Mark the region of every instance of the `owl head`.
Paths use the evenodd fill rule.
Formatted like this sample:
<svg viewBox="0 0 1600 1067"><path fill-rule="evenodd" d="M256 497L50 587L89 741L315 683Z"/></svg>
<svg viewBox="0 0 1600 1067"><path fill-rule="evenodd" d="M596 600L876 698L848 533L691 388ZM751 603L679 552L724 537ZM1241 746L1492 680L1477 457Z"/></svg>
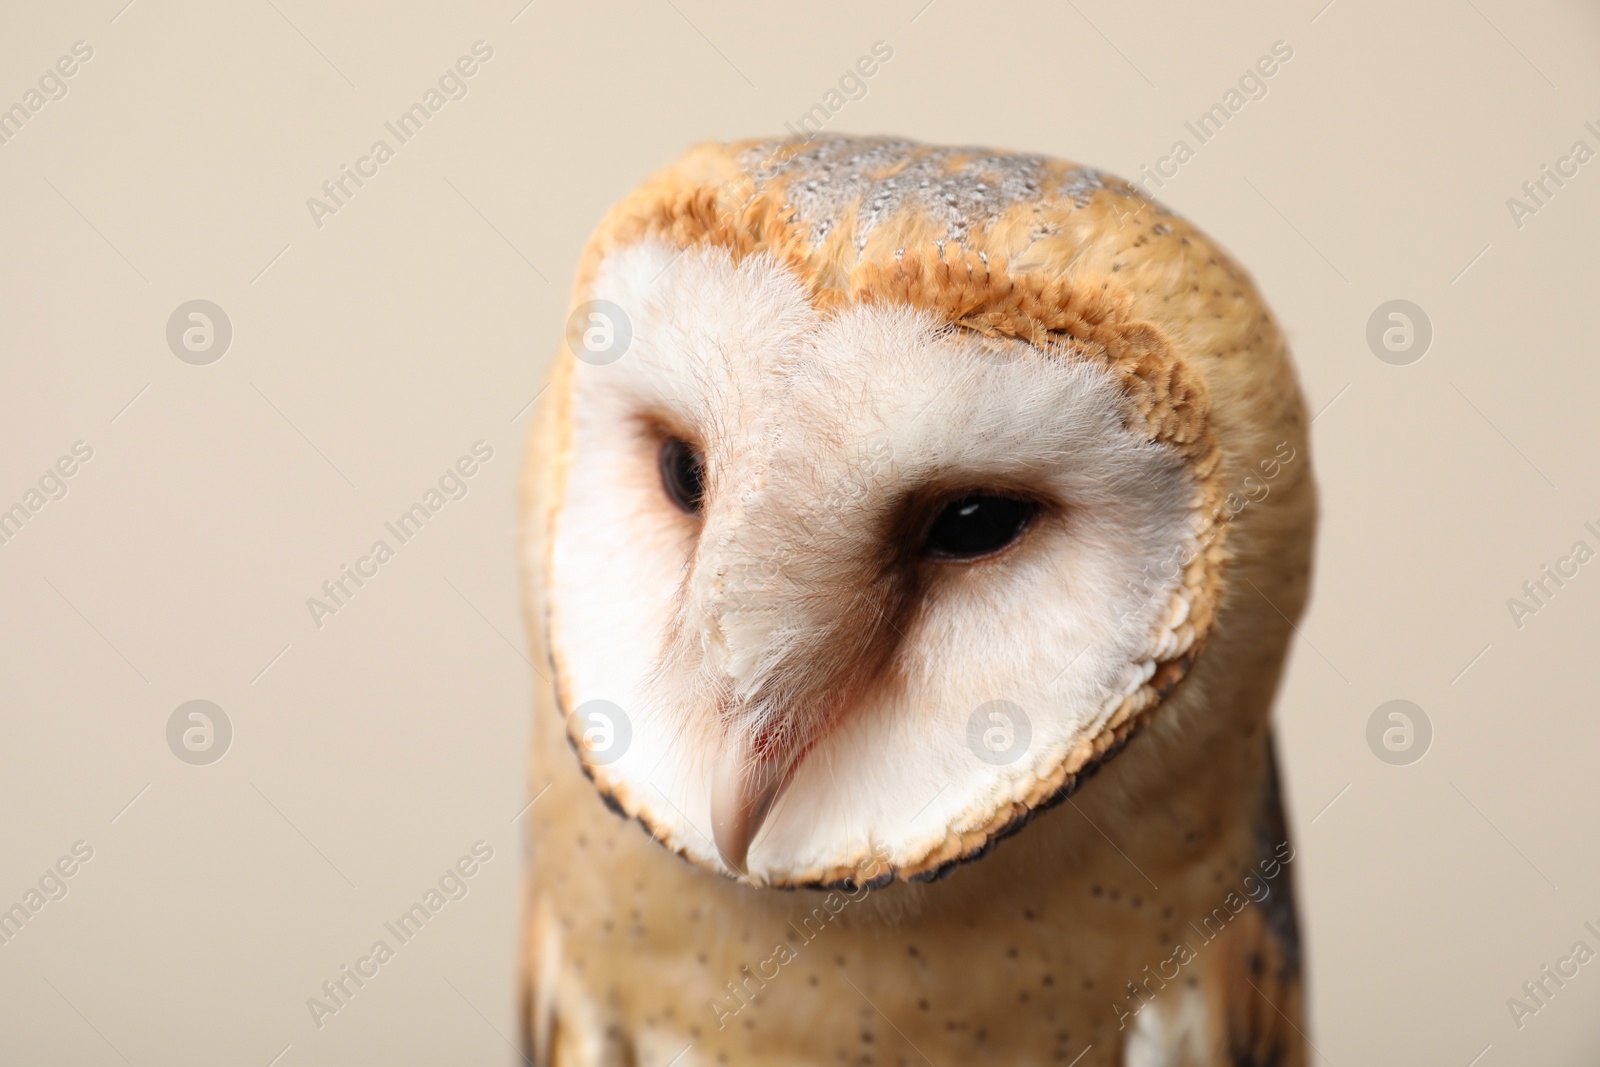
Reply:
<svg viewBox="0 0 1600 1067"><path fill-rule="evenodd" d="M974 857L1072 789L1187 692L1240 578L1286 533L1251 535L1263 494L1304 449L1302 408L1279 332L1247 277L1194 228L1114 177L1045 157L881 139L833 138L698 146L616 206L589 242L578 276L569 326L532 438L525 506L529 606L572 749L605 801L690 862L762 886L935 878ZM1225 700L1229 673L1219 664L1206 689Z"/></svg>

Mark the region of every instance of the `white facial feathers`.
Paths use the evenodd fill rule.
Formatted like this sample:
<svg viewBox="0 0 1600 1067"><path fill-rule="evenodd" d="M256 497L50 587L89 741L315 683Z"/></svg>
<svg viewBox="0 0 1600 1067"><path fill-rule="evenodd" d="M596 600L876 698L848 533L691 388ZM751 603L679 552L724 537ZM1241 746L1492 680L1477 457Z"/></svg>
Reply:
<svg viewBox="0 0 1600 1067"><path fill-rule="evenodd" d="M812 306L798 281L774 261L697 247L679 255L649 242L624 248L604 260L591 296L622 307L633 327L630 349L611 365L575 364L569 465L555 525L549 578L552 637L568 710L596 698L621 706L632 725L629 751L591 770L598 783L670 846L713 868L747 865L752 881L791 884L885 855L895 866L910 865L952 832L978 828L1102 725L1121 696L1149 676L1148 641L1176 581L1162 567L1189 539L1195 489L1178 456L1128 425L1128 401L1108 372L1079 353L992 343L904 307L860 305L825 314ZM989 489L1041 502L1037 519L1008 550L974 563L938 563L919 557L920 515L951 496ZM705 505L697 517L676 510L663 492L657 458L664 436L687 439L705 456ZM1014 751L985 748L991 705L1027 721L1010 725ZM733 831L718 788L735 794L734 813L766 815ZM769 815L748 808L777 799Z"/></svg>

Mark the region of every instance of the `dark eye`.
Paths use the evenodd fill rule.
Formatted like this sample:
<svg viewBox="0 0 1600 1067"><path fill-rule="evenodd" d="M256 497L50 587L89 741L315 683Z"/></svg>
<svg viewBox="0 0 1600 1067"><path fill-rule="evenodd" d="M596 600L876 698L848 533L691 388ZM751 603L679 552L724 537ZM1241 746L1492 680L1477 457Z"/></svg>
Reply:
<svg viewBox="0 0 1600 1067"><path fill-rule="evenodd" d="M697 514L701 511L704 488L704 459L694 447L681 439L673 438L665 442L661 450L659 462L663 486L670 499L686 513Z"/></svg>
<svg viewBox="0 0 1600 1067"><path fill-rule="evenodd" d="M989 555L1006 547L1020 536L1038 510L1036 504L1015 498L981 494L971 494L958 499L945 506L935 519L927 537L926 552L931 558L947 560L967 560Z"/></svg>

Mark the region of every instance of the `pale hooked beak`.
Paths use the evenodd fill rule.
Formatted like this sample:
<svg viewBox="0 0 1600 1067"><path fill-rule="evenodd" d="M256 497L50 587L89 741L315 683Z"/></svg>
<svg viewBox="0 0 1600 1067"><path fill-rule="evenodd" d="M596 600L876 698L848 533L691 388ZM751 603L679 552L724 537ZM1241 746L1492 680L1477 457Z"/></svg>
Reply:
<svg viewBox="0 0 1600 1067"><path fill-rule="evenodd" d="M749 849L762 828L775 803L790 779L793 768L753 755L743 743L731 743L725 747L713 774L711 793L711 815L714 841L723 861L738 874L746 874Z"/></svg>
<svg viewBox="0 0 1600 1067"><path fill-rule="evenodd" d="M711 767L710 808L713 841L724 865L736 874L749 876L749 851L811 749L857 701L893 656L915 588L907 568L886 565L883 551L858 532L799 529L783 507L739 504L711 514L702 525L699 549L685 589L684 617L676 638L688 663L698 657L701 683L690 691L705 701L697 710L721 729L720 748ZM783 566L770 565L780 551Z"/></svg>

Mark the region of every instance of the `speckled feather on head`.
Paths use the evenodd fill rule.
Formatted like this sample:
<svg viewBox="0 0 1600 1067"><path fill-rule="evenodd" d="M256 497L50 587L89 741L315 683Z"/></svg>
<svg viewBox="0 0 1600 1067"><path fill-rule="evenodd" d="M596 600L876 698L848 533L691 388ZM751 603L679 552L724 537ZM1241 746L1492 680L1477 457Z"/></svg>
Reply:
<svg viewBox="0 0 1600 1067"><path fill-rule="evenodd" d="M744 879L764 886L925 880L982 855L968 884L880 889L850 922L882 924L870 938L927 937L926 922L972 902L972 881L1000 888L1023 878L1041 914L1104 876L1084 856L1101 837L1082 820L1052 815L994 854L989 849L1100 768L1103 785L1080 794L1079 808L1130 856L1140 841L1164 857L1138 863L1201 902L1208 892L1194 873L1214 863L1251 868L1259 811L1277 811L1276 795L1267 798L1268 716L1284 649L1283 618L1297 616L1305 594L1314 506L1301 401L1280 333L1246 275L1200 233L1118 178L1044 157L871 138L825 137L810 141L698 146L617 205L590 241L575 282L574 305L608 292L636 295L635 332L676 339L683 329L661 288L700 271L767 270L794 284L819 324L872 313L913 312L950 343L1088 365L1114 383L1127 432L1174 461L1186 488L1170 580L1136 570L1140 592L1160 597L1107 681L1103 702L1053 733L1047 722L1025 765L969 788L954 779L913 827L855 827L834 843L824 829L805 839L796 808L817 795L815 782L791 787ZM628 765L581 764L608 802L650 829L626 838L600 806L561 737L561 716L597 689L579 584L552 592L559 526L583 527L589 453L597 448L586 369L567 351L558 357L532 441L527 477L526 551L530 629L556 669L534 745L535 788L552 781L555 826L536 827L529 942L529 1032L535 1053L555 1057L561 1023L563 996L599 1020L619 1010L638 1027L640 1007L608 1008L602 988L571 972L565 944L601 945L619 936L613 922L576 921L570 908L641 866L654 873L644 883L755 917L776 918L786 905L690 867L659 868L657 843L714 872L739 873L694 824L706 801L699 785L658 784ZM1210 991L1177 1052L1247 1039L1298 1064L1303 1049L1267 1017L1231 1001L1232 955L1213 952L1222 1002ZM1077 915L1056 913L1053 924L1064 945L1080 944L1116 966L1146 932L1083 930ZM1256 961L1280 960L1279 975L1252 972L1298 1008L1298 977L1267 924L1248 946ZM687 946L674 934L646 953L680 978ZM1270 506L1242 487L1275 456ZM733 503L705 517L735 529L742 520ZM573 854L572 843L605 838L608 853ZM874 952L861 931L840 931L854 952ZM650 255L649 277L629 291L625 270L641 271ZM842 748L827 757L832 772L854 757ZM791 860L779 854L785 841L805 841ZM807 769L821 758L810 748L795 757ZM1195 1055L1140 1063L1215 1062ZM804 1026L794 1031L794 1049L810 1047ZM1052 674L1074 650L1053 649ZM617 512L616 522L641 522L637 510ZM814 1062L798 1053L759 1062ZM611 1062L573 1051L571 1062Z"/></svg>

